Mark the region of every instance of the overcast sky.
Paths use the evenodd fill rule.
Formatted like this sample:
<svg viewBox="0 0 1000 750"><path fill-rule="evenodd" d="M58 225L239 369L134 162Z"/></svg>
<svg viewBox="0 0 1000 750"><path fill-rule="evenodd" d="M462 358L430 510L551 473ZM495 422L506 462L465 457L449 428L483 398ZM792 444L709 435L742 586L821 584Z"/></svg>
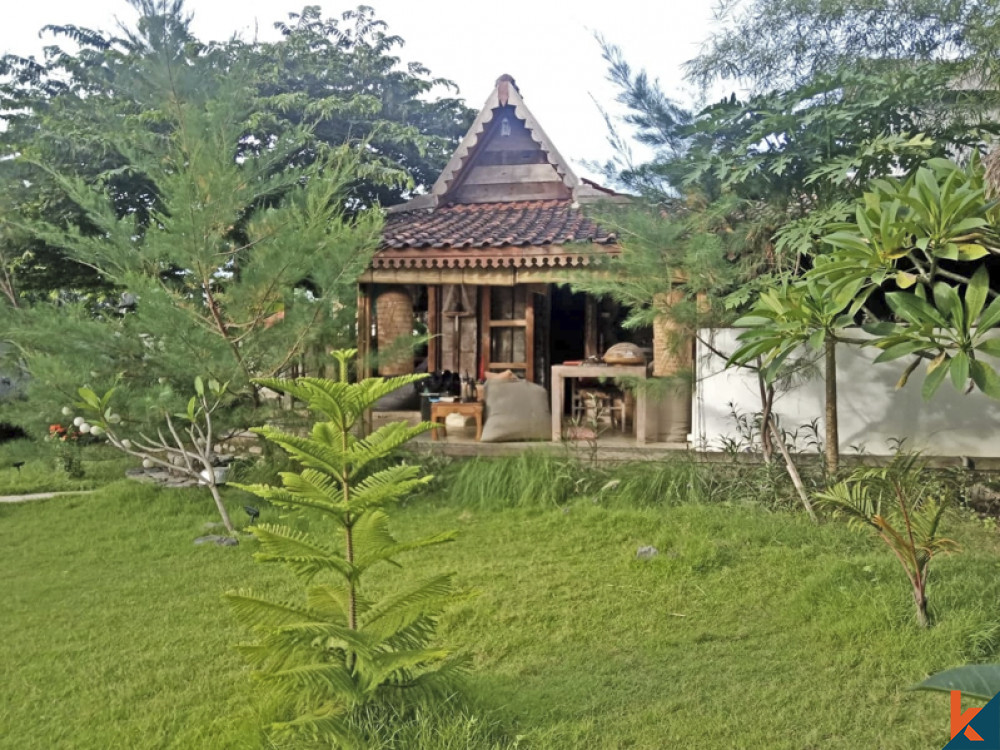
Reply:
<svg viewBox="0 0 1000 750"><path fill-rule="evenodd" d="M527 104L560 151L581 174L589 174L580 161L607 159L611 152L597 102L613 111L614 88L607 82L595 31L622 47L634 67L644 67L661 80L665 92L690 103L695 96L682 79L681 64L695 55L711 27L713 0L489 0L369 0L379 16L389 23L389 31L407 40L400 56L424 63L434 75L454 80L467 103L478 111L489 94L496 78L503 73L513 74ZM42 46L51 42L50 35L40 39L38 33L45 24L72 24L101 29L113 29L117 19L129 23L135 15L124 0L7 0L0 28L0 52L40 56ZM193 31L202 40L224 39L236 34L246 39L276 37L272 24L308 3L292 0L187 0L186 7L194 14ZM337 15L357 4L353 2L320 2L325 16Z"/></svg>

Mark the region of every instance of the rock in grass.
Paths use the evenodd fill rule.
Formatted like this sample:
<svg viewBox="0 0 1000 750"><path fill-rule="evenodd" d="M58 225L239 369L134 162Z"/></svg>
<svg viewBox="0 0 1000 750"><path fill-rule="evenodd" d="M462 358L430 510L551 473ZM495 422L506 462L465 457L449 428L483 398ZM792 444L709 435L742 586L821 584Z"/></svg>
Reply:
<svg viewBox="0 0 1000 750"><path fill-rule="evenodd" d="M200 545L213 543L219 546L237 546L240 542L233 537L217 535L213 534L199 537L194 540L195 545Z"/></svg>
<svg viewBox="0 0 1000 750"><path fill-rule="evenodd" d="M657 548L653 546L640 546L637 551L636 555L636 559L641 560L650 560L657 556L659 552Z"/></svg>

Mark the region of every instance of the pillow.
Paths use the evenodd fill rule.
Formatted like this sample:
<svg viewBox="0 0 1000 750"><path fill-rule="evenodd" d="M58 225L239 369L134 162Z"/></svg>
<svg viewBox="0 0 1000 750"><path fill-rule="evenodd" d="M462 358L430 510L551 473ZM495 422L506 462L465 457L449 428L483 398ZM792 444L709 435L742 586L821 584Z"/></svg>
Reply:
<svg viewBox="0 0 1000 750"><path fill-rule="evenodd" d="M493 379L486 385L485 408L485 420L481 442L507 442L551 439L551 420L548 394L544 387L527 381L512 381Z"/></svg>
<svg viewBox="0 0 1000 750"><path fill-rule="evenodd" d="M493 380L508 381L514 381L519 379L517 376L512 370L509 369L502 372L485 371L484 376L484 380L488 382Z"/></svg>

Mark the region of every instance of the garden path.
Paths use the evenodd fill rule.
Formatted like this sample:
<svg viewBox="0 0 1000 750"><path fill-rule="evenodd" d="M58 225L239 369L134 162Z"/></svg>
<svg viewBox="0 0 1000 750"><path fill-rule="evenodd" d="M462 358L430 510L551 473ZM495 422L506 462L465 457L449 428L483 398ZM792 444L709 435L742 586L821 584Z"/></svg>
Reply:
<svg viewBox="0 0 1000 750"><path fill-rule="evenodd" d="M94 492L94 490L80 490L76 491L47 492L17 495L10 495L0 496L0 503L14 503L31 501L49 499L58 496L88 494Z"/></svg>

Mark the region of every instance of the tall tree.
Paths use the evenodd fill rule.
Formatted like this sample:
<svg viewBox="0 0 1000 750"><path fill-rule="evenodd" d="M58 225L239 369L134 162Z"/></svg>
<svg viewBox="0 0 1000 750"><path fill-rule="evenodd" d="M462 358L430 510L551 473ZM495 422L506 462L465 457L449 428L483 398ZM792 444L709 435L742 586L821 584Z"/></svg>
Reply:
<svg viewBox="0 0 1000 750"><path fill-rule="evenodd" d="M758 92L785 89L806 83L819 74L830 74L846 68L859 69L877 61L934 62L963 63L964 71L976 77L993 77L998 71L996 64L1000 50L1000 3L993 0L760 0L721 0L716 6L716 26L697 57L688 63L687 72L693 80L707 86L719 79L739 80Z"/></svg>
<svg viewBox="0 0 1000 750"><path fill-rule="evenodd" d="M322 20L317 7L309 7L279 26L283 38L273 43L234 41L205 45L192 36L181 0L129 0L141 13L136 28L109 33L71 26L51 26L44 29L65 44L48 46L42 62L8 54L0 62L0 168L0 301L39 299L60 288L99 299L114 293L105 279L88 267L66 260L61 250L4 225L5 217L29 215L86 229L86 218L50 177L31 168L29 162L44 162L61 173L109 184L119 213L142 213L149 201L149 187L140 171L130 168L129 157L111 135L120 119L145 117L147 127L165 132L169 122L155 123L148 113L160 111L160 94L166 88L192 86L189 76L216 77L237 74L254 102L247 110L239 147L240 154L257 154L285 135L307 127L314 135L274 168L299 167L323 160L325 151L348 143L365 167L349 182L347 202L352 211L393 203L408 192L429 185L474 114L457 99L432 96L453 84L430 76L417 62L404 67L395 53L403 44L364 5L338 19ZM152 55L174 59L171 80L143 77L143 60Z"/></svg>
<svg viewBox="0 0 1000 750"><path fill-rule="evenodd" d="M352 145L332 149L316 142L307 127L295 127L274 135L264 147L248 148L247 124L257 103L253 79L192 48L181 17L144 16L130 41L129 73L119 69L114 88L105 91L112 113L90 113L103 129L98 135L122 158L123 165L94 177L65 169L65 164L21 153L18 161L52 183L50 190L73 209L74 221L27 216L18 226L22 232L91 270L122 295L102 304L64 299L58 304L36 304L13 312L8 334L31 370L31 412L51 413L84 383L102 391L116 383L132 394L130 419L144 421L148 403L171 397L198 373L230 384L230 391L247 406L260 404L251 378L275 376L315 350L328 348L350 337L354 284L376 245L381 221L376 211L347 211L346 190L365 170ZM314 156L304 163L296 156L307 151ZM228 413L236 425L241 421L238 410Z"/></svg>

